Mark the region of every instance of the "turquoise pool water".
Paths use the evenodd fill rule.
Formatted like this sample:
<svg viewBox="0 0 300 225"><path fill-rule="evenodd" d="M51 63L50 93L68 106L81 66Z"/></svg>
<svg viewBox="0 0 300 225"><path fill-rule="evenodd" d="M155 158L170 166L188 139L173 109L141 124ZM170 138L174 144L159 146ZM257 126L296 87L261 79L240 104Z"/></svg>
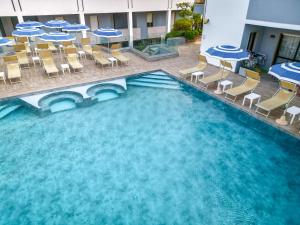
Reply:
<svg viewBox="0 0 300 225"><path fill-rule="evenodd" d="M0 121L1 132L0 155L0 224L170 224L300 224L300 163L299 142L263 123L204 94L186 86L181 90L171 90L128 86L127 92L115 99L90 106L40 117L25 108L15 112Z"/></svg>

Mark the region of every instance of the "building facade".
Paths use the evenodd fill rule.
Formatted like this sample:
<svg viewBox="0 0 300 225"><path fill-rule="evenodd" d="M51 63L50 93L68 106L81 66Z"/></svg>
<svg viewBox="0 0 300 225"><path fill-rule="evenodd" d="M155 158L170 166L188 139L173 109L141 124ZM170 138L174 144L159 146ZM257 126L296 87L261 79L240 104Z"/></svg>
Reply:
<svg viewBox="0 0 300 225"><path fill-rule="evenodd" d="M43 22L52 19L64 19L72 23L80 23L88 25L93 30L102 27L116 28L122 30L124 35L119 41L128 41L131 46L135 40L160 37L170 31L176 17L177 8L176 4L180 2L194 2L194 0L153 0L149 1L141 0L57 0L1 0L0 15L0 30L1 36L10 36L12 31L15 29L15 25L19 22L30 20L35 20Z"/></svg>
<svg viewBox="0 0 300 225"><path fill-rule="evenodd" d="M205 17L210 21L204 27L202 39L201 52L212 46L223 44L229 44L241 47L255 53L260 58L259 65L267 70L272 64L290 61L300 61L300 1L298 0L242 0L226 0L222 1L216 0L207 0L205 7L206 8ZM209 59L210 63L218 65L216 60Z"/></svg>

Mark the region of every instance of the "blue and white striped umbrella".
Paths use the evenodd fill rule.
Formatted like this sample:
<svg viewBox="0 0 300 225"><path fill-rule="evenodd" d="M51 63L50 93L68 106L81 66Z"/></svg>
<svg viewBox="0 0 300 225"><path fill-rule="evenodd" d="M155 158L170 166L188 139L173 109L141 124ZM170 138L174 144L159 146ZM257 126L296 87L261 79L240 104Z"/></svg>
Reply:
<svg viewBox="0 0 300 225"><path fill-rule="evenodd" d="M52 28L63 28L68 25L70 24L67 21L63 20L50 20L45 23L44 24L45 27Z"/></svg>
<svg viewBox="0 0 300 225"><path fill-rule="evenodd" d="M108 38L119 37L123 36L123 33L120 31L115 29L109 28L102 28L95 30L92 34L98 37L103 37Z"/></svg>
<svg viewBox="0 0 300 225"><path fill-rule="evenodd" d="M222 60L233 61L239 61L249 59L250 54L249 53L249 52L243 50L243 49L229 45L220 45L218 46L209 48L205 53L205 55Z"/></svg>
<svg viewBox="0 0 300 225"><path fill-rule="evenodd" d="M85 25L81 24L70 24L66 26L61 30L65 31L72 32L77 32L89 30L89 27Z"/></svg>
<svg viewBox="0 0 300 225"><path fill-rule="evenodd" d="M12 41L6 38L2 37L0 37L0 46L2 46L11 45L12 43Z"/></svg>
<svg viewBox="0 0 300 225"><path fill-rule="evenodd" d="M23 28L31 28L35 27L38 28L44 26L44 24L40 22L34 21L26 21L21 23L20 23L16 25L17 30L18 29Z"/></svg>
<svg viewBox="0 0 300 225"><path fill-rule="evenodd" d="M53 42L57 42L72 41L76 39L75 36L72 35L68 33L60 32L52 32L50 33L46 33L40 37L41 40L46 41Z"/></svg>
<svg viewBox="0 0 300 225"><path fill-rule="evenodd" d="M269 70L269 73L280 80L282 80L294 83L300 85L300 62L293 62L289 63L285 63L273 65Z"/></svg>
<svg viewBox="0 0 300 225"><path fill-rule="evenodd" d="M34 37L41 36L46 33L45 32L45 31L41 29L37 28L21 28L23 29L18 29L12 32L13 37L14 36L21 37Z"/></svg>

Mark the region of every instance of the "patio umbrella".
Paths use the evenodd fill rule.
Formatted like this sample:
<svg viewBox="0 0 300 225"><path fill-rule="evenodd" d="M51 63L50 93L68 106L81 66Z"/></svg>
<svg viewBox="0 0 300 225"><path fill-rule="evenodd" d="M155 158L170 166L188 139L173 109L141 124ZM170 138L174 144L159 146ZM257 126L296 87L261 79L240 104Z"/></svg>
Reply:
<svg viewBox="0 0 300 225"><path fill-rule="evenodd" d="M65 25L67 26L63 27L62 31L75 32L85 31L89 30L89 27L85 25L81 24L68 24L70 25Z"/></svg>
<svg viewBox="0 0 300 225"><path fill-rule="evenodd" d="M109 49L109 38L119 37L123 36L123 33L120 31L115 29L109 28L101 28L96 30L91 33L95 36L99 37L103 37L108 39L108 51Z"/></svg>
<svg viewBox="0 0 300 225"><path fill-rule="evenodd" d="M250 55L249 52L245 51L242 49L234 46L228 45L217 45L219 46L209 48L204 54L207 56L221 60L230 61L240 61L248 59ZM220 86L221 85L218 85L218 89L215 92L215 94L222 94L222 92Z"/></svg>
<svg viewBox="0 0 300 225"><path fill-rule="evenodd" d="M50 28L56 28L60 29L65 27L66 26L70 24L67 21L63 20L50 20L45 23L44 24L45 27Z"/></svg>
<svg viewBox="0 0 300 225"><path fill-rule="evenodd" d="M46 33L45 32L45 31L41 29L37 28L33 28L35 27L31 28L25 28L14 30L12 33L13 36L22 37L34 37L41 36Z"/></svg>
<svg viewBox="0 0 300 225"><path fill-rule="evenodd" d="M244 60L249 59L250 53L240 48L229 45L220 45L218 46L209 48L204 54L211 57L222 60L233 61L240 61Z"/></svg>
<svg viewBox="0 0 300 225"><path fill-rule="evenodd" d="M31 28L35 27L38 28L44 26L43 23L35 21L27 21L20 23L16 25L17 30L18 29L23 28Z"/></svg>
<svg viewBox="0 0 300 225"><path fill-rule="evenodd" d="M40 37L41 40L51 42L57 42L72 41L76 39L75 36L72 35L67 33L61 32L49 32L51 33L46 33Z"/></svg>
<svg viewBox="0 0 300 225"><path fill-rule="evenodd" d="M273 65L269 70L269 74L279 79L280 80L282 80L294 83L298 85L300 85L300 62L292 62L288 63L285 63Z"/></svg>

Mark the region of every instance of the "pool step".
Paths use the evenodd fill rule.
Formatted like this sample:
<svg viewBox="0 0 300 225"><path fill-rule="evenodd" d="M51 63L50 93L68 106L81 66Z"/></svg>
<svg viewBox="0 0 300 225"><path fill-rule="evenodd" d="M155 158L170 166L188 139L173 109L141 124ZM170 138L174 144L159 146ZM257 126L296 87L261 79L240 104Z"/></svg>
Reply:
<svg viewBox="0 0 300 225"><path fill-rule="evenodd" d="M152 83L165 84L174 85L178 85L178 82L173 80L164 80L160 79L146 78L143 77L134 79L135 81L139 81Z"/></svg>
<svg viewBox="0 0 300 225"><path fill-rule="evenodd" d="M175 80L173 79L172 78L165 75L155 75L149 74L151 75L144 75L140 77L147 78L159 79L166 80Z"/></svg>
<svg viewBox="0 0 300 225"><path fill-rule="evenodd" d="M161 88L172 89L181 89L180 85L179 84L177 85L171 84L173 85L168 84L154 83L139 81L132 80L127 82L128 85L138 86L149 87Z"/></svg>
<svg viewBox="0 0 300 225"><path fill-rule="evenodd" d="M12 112L16 110L22 106L20 105L15 105L7 104L5 105L1 105L0 108L0 119L1 119L8 115Z"/></svg>

